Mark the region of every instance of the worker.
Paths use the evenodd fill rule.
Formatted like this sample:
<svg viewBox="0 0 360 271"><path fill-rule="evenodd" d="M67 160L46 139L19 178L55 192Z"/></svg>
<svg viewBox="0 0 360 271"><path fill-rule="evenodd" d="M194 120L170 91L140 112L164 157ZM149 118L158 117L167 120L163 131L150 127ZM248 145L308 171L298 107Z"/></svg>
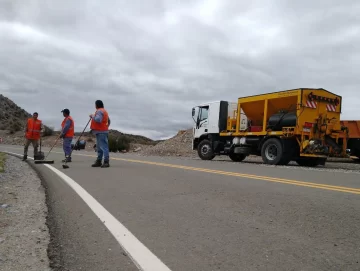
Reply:
<svg viewBox="0 0 360 271"><path fill-rule="evenodd" d="M32 146L33 144L34 152L34 159L36 159L38 155L38 151L39 141L41 134L44 130L44 127L41 120L38 119L38 113L34 112L31 118L28 119L24 130L24 136L26 139L24 150L23 161L27 160L28 148L31 142Z"/></svg>
<svg viewBox="0 0 360 271"><path fill-rule="evenodd" d="M99 167L106 168L110 166L109 161L109 155L108 136L108 132L110 124L110 119L108 113L104 108L104 103L100 100L95 100L95 106L96 110L95 114L90 114L91 122L90 128L92 133L96 135L96 139L97 153L98 155L96 160L92 167ZM104 157L104 162L102 165L102 160Z"/></svg>
<svg viewBox="0 0 360 271"><path fill-rule="evenodd" d="M66 108L61 111L63 113L64 119L62 122L61 127L62 125L62 130L60 136L63 140L63 150L65 155L65 159L61 161L63 162L71 162L71 151L72 153L71 144L72 140L74 136L74 121L73 119L70 115L70 110Z"/></svg>

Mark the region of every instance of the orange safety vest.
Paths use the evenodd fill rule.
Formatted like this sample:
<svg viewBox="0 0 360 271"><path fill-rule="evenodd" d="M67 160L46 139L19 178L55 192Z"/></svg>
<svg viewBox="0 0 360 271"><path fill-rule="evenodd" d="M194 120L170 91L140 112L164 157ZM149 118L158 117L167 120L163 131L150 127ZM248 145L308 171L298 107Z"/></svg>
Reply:
<svg viewBox="0 0 360 271"><path fill-rule="evenodd" d="M103 131L108 131L108 125L109 127L108 120L108 112L103 108L99 108L98 110L103 112L103 118L101 123L95 122L94 117L91 121L90 129L94 130ZM95 113L96 114L97 110Z"/></svg>
<svg viewBox="0 0 360 271"><path fill-rule="evenodd" d="M65 118L64 119L61 125L63 130L65 125L65 124L68 119L72 120L71 121L71 124L68 130L64 136L65 137L74 137L74 121L72 117L70 116L69 116Z"/></svg>
<svg viewBox="0 0 360 271"><path fill-rule="evenodd" d="M29 118L27 122L27 127L26 138L29 139L33 139L37 140L40 139L41 127L42 121L38 119L36 120L32 119L34 118Z"/></svg>

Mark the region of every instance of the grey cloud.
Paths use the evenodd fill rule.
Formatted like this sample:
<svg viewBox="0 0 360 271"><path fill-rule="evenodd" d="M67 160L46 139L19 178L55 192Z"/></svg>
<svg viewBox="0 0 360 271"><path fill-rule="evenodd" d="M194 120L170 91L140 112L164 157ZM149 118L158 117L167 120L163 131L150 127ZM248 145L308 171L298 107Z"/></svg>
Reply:
<svg viewBox="0 0 360 271"><path fill-rule="evenodd" d="M92 0L66 1L32 0L25 6L21 0L2 0L0 4L0 61L7 64L0 67L0 92L12 99L22 107L31 112L36 110L52 126L59 127L62 118L60 110L69 106L77 124L77 130L82 130L88 119L88 114L93 112L95 99L102 99L112 118L112 128L157 138L170 136L192 125L191 108L201 102L225 99L234 101L241 96L301 87L324 87L343 96L343 119L360 119L355 104L360 101L356 94L359 78L356 73L359 69L359 21L360 3L348 0L342 1L292 2L281 0L266 4L262 1L139 1L98 1Z"/></svg>

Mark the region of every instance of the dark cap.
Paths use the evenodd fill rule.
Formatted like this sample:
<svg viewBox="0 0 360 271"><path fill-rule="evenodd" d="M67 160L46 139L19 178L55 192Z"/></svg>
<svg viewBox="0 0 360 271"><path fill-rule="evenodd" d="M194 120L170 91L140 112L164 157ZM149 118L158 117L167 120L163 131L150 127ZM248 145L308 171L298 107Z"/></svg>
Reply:
<svg viewBox="0 0 360 271"><path fill-rule="evenodd" d="M61 112L66 114L69 115L70 115L70 110L65 108L65 110L64 108Z"/></svg>
<svg viewBox="0 0 360 271"><path fill-rule="evenodd" d="M38 115L38 114L39 113L35 112L32 114L35 115L35 114Z"/></svg>

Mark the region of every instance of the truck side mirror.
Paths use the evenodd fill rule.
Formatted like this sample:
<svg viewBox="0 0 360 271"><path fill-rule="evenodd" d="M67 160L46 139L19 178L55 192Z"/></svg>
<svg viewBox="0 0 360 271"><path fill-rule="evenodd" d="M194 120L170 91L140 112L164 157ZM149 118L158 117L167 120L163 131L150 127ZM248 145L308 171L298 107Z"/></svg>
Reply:
<svg viewBox="0 0 360 271"><path fill-rule="evenodd" d="M195 108L192 108L192 117L196 116L195 115Z"/></svg>

